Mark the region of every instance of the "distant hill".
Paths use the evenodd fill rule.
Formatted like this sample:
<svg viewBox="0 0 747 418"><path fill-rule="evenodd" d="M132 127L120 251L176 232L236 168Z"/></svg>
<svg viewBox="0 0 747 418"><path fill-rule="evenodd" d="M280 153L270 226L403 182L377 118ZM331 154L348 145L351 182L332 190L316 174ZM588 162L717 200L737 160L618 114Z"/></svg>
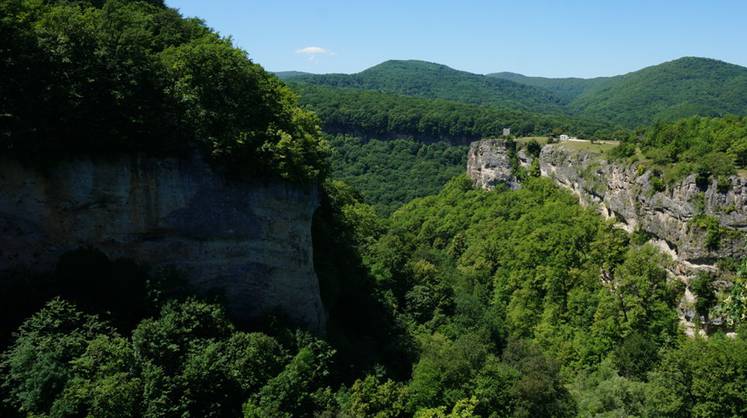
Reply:
<svg viewBox="0 0 747 418"><path fill-rule="evenodd" d="M273 72L274 76L275 75L282 80L286 80L302 76L306 76L313 75L312 73L297 71L281 71L279 72Z"/></svg>
<svg viewBox="0 0 747 418"><path fill-rule="evenodd" d="M647 124L660 120L666 121L694 115L718 116L730 113L742 115L747 114L747 68L712 59L686 57L620 76L610 78L604 82L590 87L570 103L569 108L575 113L594 118L613 121L628 127Z"/></svg>
<svg viewBox="0 0 747 418"><path fill-rule="evenodd" d="M482 75L456 70L444 65L420 61L387 61L356 74L312 74L296 72L275 73L281 78L298 83L359 89L432 99L441 99L496 108L505 111L522 111L555 116L571 116L576 120L592 121L596 124L633 128L659 121L668 121L691 116L722 116L726 114L747 115L747 68L713 59L686 57L622 75L589 79L532 77L506 72Z"/></svg>
<svg viewBox="0 0 747 418"><path fill-rule="evenodd" d="M589 79L577 78L558 78L532 77L510 72L490 73L485 76L503 79L547 90L563 100L564 102L569 103L589 89L603 84L611 79L610 77L601 77Z"/></svg>
<svg viewBox="0 0 747 418"><path fill-rule="evenodd" d="M300 83L293 79L287 81L289 85L300 97L300 103L314 111L322 120L325 133L350 134L371 138L386 139L400 137L412 137L424 142L446 141L456 144L464 144L483 137L501 135L503 128L510 127L514 135L548 135L556 128L588 137L611 127L607 124L565 116L511 109L501 109L449 100L406 96L377 91Z"/></svg>
<svg viewBox="0 0 747 418"><path fill-rule="evenodd" d="M548 113L563 113L563 100L547 90L507 80L456 70L444 65L415 60L399 61L392 60L380 64L356 74L301 75L292 77L294 81L331 86L374 90L409 96L444 99L482 105L488 105L517 110L527 110Z"/></svg>

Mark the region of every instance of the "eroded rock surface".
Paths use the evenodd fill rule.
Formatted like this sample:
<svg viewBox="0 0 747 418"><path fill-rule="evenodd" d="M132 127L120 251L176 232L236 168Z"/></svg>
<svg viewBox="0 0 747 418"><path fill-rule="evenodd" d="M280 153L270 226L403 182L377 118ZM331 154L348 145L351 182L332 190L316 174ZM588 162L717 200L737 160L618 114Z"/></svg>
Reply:
<svg viewBox="0 0 747 418"><path fill-rule="evenodd" d="M747 255L747 179L737 176L730 177L727 184L718 185L715 179L700 185L694 174L664 188L656 172L633 163L610 161L599 154L581 150L568 150L562 143L543 146L539 159L540 174L550 178L559 185L568 189L578 197L580 204L598 209L601 214L629 232L643 231L651 236L649 242L673 259L674 263L669 269L669 275L685 284L685 291L678 308L683 328L688 335L703 334L711 327L717 328L722 325L722 317L698 317L695 308L696 297L690 289L691 280L700 272L711 274L719 272L715 262L724 258L744 259ZM488 189L501 182L511 181L509 150L502 141L482 140L471 145L469 159L468 172L476 186ZM517 153L519 165L528 167L532 160L520 149ZM720 279L720 288L727 289L732 284Z"/></svg>
<svg viewBox="0 0 747 418"><path fill-rule="evenodd" d="M467 171L475 186L485 189L491 189L495 187L499 184L504 184L514 189L519 187L517 180L512 171L510 151L507 147L505 141L493 139L487 139L481 141L473 142L470 147L468 154Z"/></svg>
<svg viewBox="0 0 747 418"><path fill-rule="evenodd" d="M109 159L74 159L40 167L5 158L0 160L0 271L25 270L40 272L52 270L59 256L65 252L86 246L96 247L112 258L127 257L147 266L175 268L199 291L218 291L224 293L229 313L240 319L250 319L277 309L287 314L290 319L317 332L324 332L325 317L313 264L311 229L312 216L319 203L318 192L315 186L304 187L278 181L248 183L228 180L199 159L158 159L140 156L126 156Z"/></svg>
<svg viewBox="0 0 747 418"><path fill-rule="evenodd" d="M746 257L747 248L743 232L747 226L747 179L735 176L731 177L728 187L718 187L715 179L703 187L697 184L695 175L688 176L663 190L656 190L652 177L656 174L651 170L640 170L637 163L629 164L611 162L587 152L569 152L560 145L544 146L540 156L540 167L541 173L574 192L585 204L597 204L605 216L612 217L630 231L638 228L666 242L675 252L678 259L694 265L711 265L717 258L730 257ZM719 223L720 230L709 232L718 234L716 242L696 220L704 217L710 217Z"/></svg>

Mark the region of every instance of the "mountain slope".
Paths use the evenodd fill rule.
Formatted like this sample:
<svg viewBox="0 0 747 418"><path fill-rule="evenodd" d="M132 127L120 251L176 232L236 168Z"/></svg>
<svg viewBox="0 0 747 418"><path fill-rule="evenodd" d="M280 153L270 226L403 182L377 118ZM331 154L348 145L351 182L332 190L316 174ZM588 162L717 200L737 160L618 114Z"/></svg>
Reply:
<svg viewBox="0 0 747 418"><path fill-rule="evenodd" d="M719 116L730 113L747 114L747 68L711 59L686 57L613 78L588 89L570 103L570 109L587 117L612 121L630 127L647 124L660 120L671 120L694 115Z"/></svg>
<svg viewBox="0 0 747 418"><path fill-rule="evenodd" d="M278 72L273 72L273 74L282 80L287 80L298 77L303 76L305 76L314 75L311 73L299 71L280 71Z"/></svg>
<svg viewBox="0 0 747 418"><path fill-rule="evenodd" d="M355 74L333 74L296 76L291 79L295 81L339 87L345 87L374 90L410 96L447 99L474 104L489 105L520 110L529 110L550 113L563 113L563 100L546 90L502 79L456 70L444 65L415 60L401 61L390 60Z"/></svg>
<svg viewBox="0 0 747 418"><path fill-rule="evenodd" d="M549 91L566 102L570 102L582 94L589 89L602 84L610 80L610 77L601 77L588 79L578 78L557 78L533 77L511 72L488 73L486 76L512 81L517 83L540 88Z"/></svg>
<svg viewBox="0 0 747 418"><path fill-rule="evenodd" d="M330 133L359 135L369 138L388 139L399 137L411 137L423 142L430 142L443 140L455 144L463 144L483 137L501 135L503 128L510 127L514 135L549 135L555 127L589 137L600 131L609 130L610 125L562 115L554 115L511 109L501 109L449 100L412 97L377 91L300 83L293 79L286 82L300 97L300 103L316 113L322 119L324 131Z"/></svg>

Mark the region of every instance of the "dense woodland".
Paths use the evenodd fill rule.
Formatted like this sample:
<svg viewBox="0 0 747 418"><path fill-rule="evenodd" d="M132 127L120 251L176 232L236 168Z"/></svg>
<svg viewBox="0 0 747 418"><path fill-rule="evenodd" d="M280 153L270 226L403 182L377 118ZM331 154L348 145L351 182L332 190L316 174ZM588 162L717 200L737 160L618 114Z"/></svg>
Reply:
<svg viewBox="0 0 747 418"><path fill-rule="evenodd" d="M682 285L666 276L669 260L639 235L618 230L550 181L520 170L522 189L476 190L464 175L465 138L492 133L495 121L517 120L541 100L564 103L548 92L468 77L468 88L498 88L510 103L530 95L516 113L449 101L491 101L495 91L471 99L444 85L394 87L388 75L366 75L395 93L421 97L403 98L387 92L362 92L366 79L329 76L334 88L295 84L304 105L319 112L319 117L300 107L290 89L196 19L185 19L158 1L6 1L0 2L2 46L1 110L3 151L23 154L141 152L178 156L197 149L213 162L248 176L278 176L293 181L318 181L322 203L313 221L314 261L329 322L326 335L310 335L276 312L252 323L233 323L225 314L220 295L196 297L173 271L151 271L128 260L111 260L97 249L85 248L63 255L55 271L43 276L1 277L0 415L44 417L112 416L379 417L556 417L591 416L702 417L747 416L747 330L739 326L746 308L734 313L735 337L686 338L679 327L676 306ZM613 152L619 158L638 158L673 167L697 167L704 161L731 161L707 166L709 177L745 167L745 118L695 118L619 135L627 141ZM571 129L555 116L536 116L526 133ZM429 84L451 69L419 63ZM735 290L747 282L747 266L734 261ZM324 140L318 124L337 128ZM387 65L396 74L410 70L395 62Z"/></svg>
<svg viewBox="0 0 747 418"><path fill-rule="evenodd" d="M653 166L665 184L680 179L687 174L697 174L696 180L700 186L706 187L714 177L722 187L729 184L728 177L747 167L747 117L728 116L723 118L692 117L668 123L661 122L642 130L631 136L612 152L613 156L641 162L644 167L648 165Z"/></svg>
<svg viewBox="0 0 747 418"><path fill-rule="evenodd" d="M291 78L290 85L300 96L300 103L313 111L322 119L324 131L332 133L353 134L370 138L412 137L424 142L431 142L441 140L456 144L464 144L485 137L502 135L502 128L510 128L513 135L521 136L536 135L548 135L553 133L572 132L587 138L608 138L621 135L605 123L569 117L559 114L543 114L514 109L475 105L451 100L411 97L369 90L322 86L296 82Z"/></svg>
<svg viewBox="0 0 747 418"><path fill-rule="evenodd" d="M195 19L184 19L175 10L166 8L161 0L143 1L112 0L108 1L39 1L5 0L0 3L0 35L3 39L0 66L0 150L35 155L44 154L136 151L172 155L201 151L212 161L236 171L250 175L271 175L302 181L318 178L324 169L326 148L320 138L318 118L297 106L295 97L283 83L250 60L245 53Z"/></svg>
<svg viewBox="0 0 747 418"><path fill-rule="evenodd" d="M437 193L450 179L465 171L468 146L451 145L445 142L421 143L411 139L395 139L386 141L374 139L367 141L357 137L347 136L332 136L327 139L333 149L331 157L331 175L336 179L342 180L360 193L365 201L375 207L380 214L388 214L414 198Z"/></svg>
<svg viewBox="0 0 747 418"><path fill-rule="evenodd" d="M561 116L575 120L594 121L594 124L572 126L586 130L567 132L579 136L587 135L595 123L608 130L631 129L661 121L666 122L690 116L724 116L728 114L747 115L747 68L711 59L686 57L619 76L588 79L528 77L511 73L496 73L483 76L455 70L442 65L415 61L388 61L356 74L347 75L337 74L318 75L285 73L284 77L299 83L353 88L427 98L438 98L507 110L524 110L556 117Z"/></svg>
<svg viewBox="0 0 747 418"><path fill-rule="evenodd" d="M321 75L297 74L290 74L294 81L338 87L346 87L387 92L402 95L429 98L439 98L475 104L491 105L499 107L547 112L561 110L561 101L549 91L500 79L455 70L444 65L414 60L402 61L390 60L355 74L325 74Z"/></svg>
<svg viewBox="0 0 747 418"><path fill-rule="evenodd" d="M724 116L728 114L747 115L747 68L711 59L686 57L620 76L612 77L605 82L593 86L571 102L570 109L574 113L609 121L631 128L663 121L671 121L681 118L698 115L703 116Z"/></svg>

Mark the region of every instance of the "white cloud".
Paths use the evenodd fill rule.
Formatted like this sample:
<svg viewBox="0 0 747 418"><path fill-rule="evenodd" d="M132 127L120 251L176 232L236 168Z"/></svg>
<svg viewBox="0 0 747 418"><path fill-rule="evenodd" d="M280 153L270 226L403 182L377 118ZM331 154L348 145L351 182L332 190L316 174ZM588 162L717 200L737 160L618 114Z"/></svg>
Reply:
<svg viewBox="0 0 747 418"><path fill-rule="evenodd" d="M317 56L321 55L334 56L334 52L324 48L316 46L310 46L296 50L297 54L307 55L312 62Z"/></svg>
<svg viewBox="0 0 747 418"><path fill-rule="evenodd" d="M314 46L311 46L307 47L296 50L296 53L302 54L313 55L324 54L328 54L331 52L326 49L321 47Z"/></svg>

